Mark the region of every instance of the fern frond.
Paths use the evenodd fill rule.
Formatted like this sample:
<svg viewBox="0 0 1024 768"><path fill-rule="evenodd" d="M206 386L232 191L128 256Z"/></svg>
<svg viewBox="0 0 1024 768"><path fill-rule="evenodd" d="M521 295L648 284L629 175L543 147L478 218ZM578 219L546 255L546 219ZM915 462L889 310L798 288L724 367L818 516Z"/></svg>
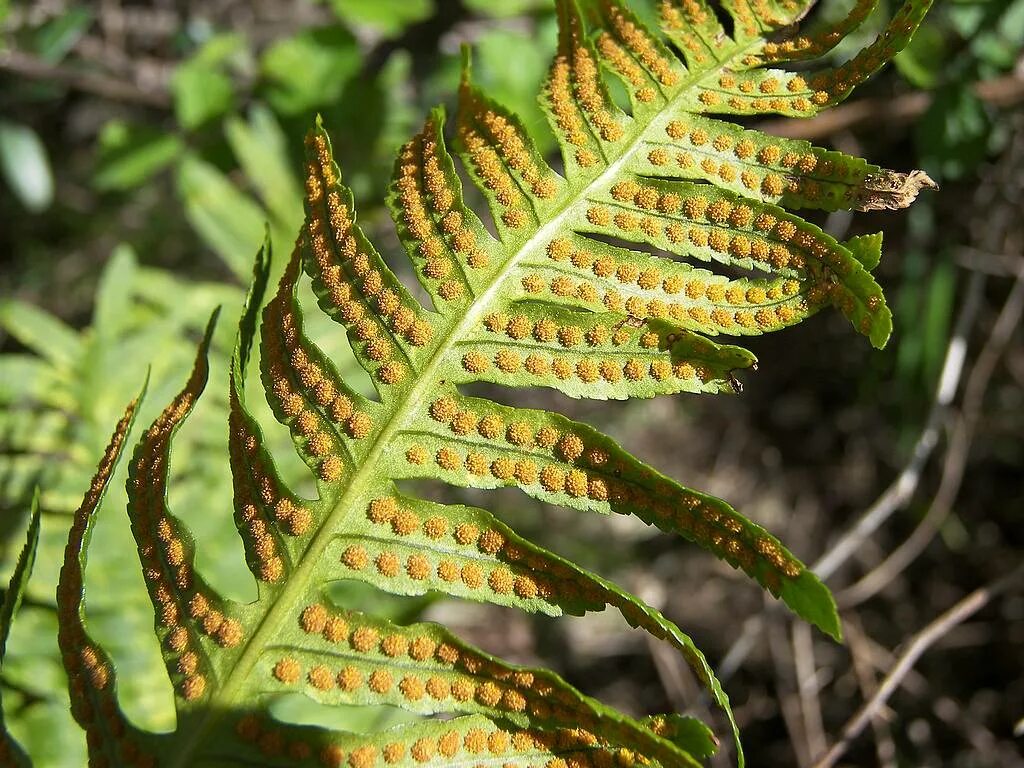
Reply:
<svg viewBox="0 0 1024 768"><path fill-rule="evenodd" d="M731 720L728 699L694 642L669 620L626 591L527 540L483 509L429 502L399 491L397 482L425 478L478 489L515 487L528 496L582 512L625 514L691 540L754 579L805 619L838 638L838 618L829 591L777 539L722 501L663 476L592 427L555 414L464 395L459 386L483 382L509 387L547 387L576 398L623 399L679 392L738 392L737 372L754 367L750 351L708 338L772 333L833 304L877 347L886 344L892 317L870 272L880 258L880 235L839 241L785 209L902 208L928 183L927 176L886 171L853 157L738 127L708 115L777 113L806 116L839 101L906 43L929 3L908 0L876 43L844 65L798 74L780 67L821 55L874 5L860 2L845 22L816 38L796 36L793 26L811 5L797 0L728 0L734 31L730 37L704 0L663 0L665 34L686 62L616 0L559 0L560 45L542 97L564 157L561 175L548 165L519 121L473 86L467 53L450 152L444 111L436 109L398 157L388 199L401 240L434 307L423 307L389 268L362 230L320 122L306 140L305 224L274 293L265 304L270 244L262 251L240 326L231 379L230 449L236 522L261 593L253 604L234 604L212 589L194 567L192 537L166 506L166 488L173 436L206 385L208 332L187 385L141 439L131 466L129 512L178 709L177 731L130 743L160 766L225 765L449 765L455 763L526 765L696 764L715 744L704 725L673 716L639 719L616 713L546 670L515 667L472 647L437 625L397 623L329 601L327 583L352 579L401 596L435 592L553 615L615 608L631 624L672 645L685 657ZM459 715L453 720L414 723L382 734L349 734L276 722L268 702L292 690L329 705L392 705L420 715ZM246 375L257 334L261 341L260 373L268 401L315 480L316 498L304 498L280 478L260 425L247 406ZM320 308L342 326L378 397L359 395L307 334L296 292L302 272L309 274ZM65 631L80 706L109 707L112 673L104 656L85 664L75 644L94 649L79 623ZM92 507L88 498L73 533L61 591L62 610L78 614L83 539ZM495 235L464 200L459 163L486 199ZM109 725L81 715L103 754L114 760L123 748ZM617 105L605 80L618 76L631 99L628 112ZM123 429L100 471L117 457Z"/></svg>

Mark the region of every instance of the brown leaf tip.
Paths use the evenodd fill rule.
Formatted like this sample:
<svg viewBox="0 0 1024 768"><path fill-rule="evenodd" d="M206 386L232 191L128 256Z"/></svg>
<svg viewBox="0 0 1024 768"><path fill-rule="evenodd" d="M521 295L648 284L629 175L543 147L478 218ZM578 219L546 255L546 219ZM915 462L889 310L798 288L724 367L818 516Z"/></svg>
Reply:
<svg viewBox="0 0 1024 768"><path fill-rule="evenodd" d="M867 175L861 186L852 191L854 209L861 211L888 210L897 210L910 206L922 189L938 189L937 183L929 177L926 172L919 170L912 171L908 174L884 170L879 173Z"/></svg>

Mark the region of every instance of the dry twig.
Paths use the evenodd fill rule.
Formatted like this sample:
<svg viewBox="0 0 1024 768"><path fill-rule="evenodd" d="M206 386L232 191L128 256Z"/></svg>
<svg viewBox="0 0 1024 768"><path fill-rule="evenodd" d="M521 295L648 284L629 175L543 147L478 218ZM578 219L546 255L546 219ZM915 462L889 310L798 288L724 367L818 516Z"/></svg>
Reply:
<svg viewBox="0 0 1024 768"><path fill-rule="evenodd" d="M886 586L921 554L934 537L951 512L962 482L975 427L980 416L985 393L995 368L1024 313L1024 269L1021 269L1006 300L991 333L971 371L965 390L962 407L953 430L945 460L940 485L929 511L907 539L878 566L837 596L837 602L844 607L855 605L871 597Z"/></svg>
<svg viewBox="0 0 1024 768"><path fill-rule="evenodd" d="M857 738L885 704L898 687L903 678L911 671L918 660L935 642L943 637L954 627L966 620L989 603L994 597L1014 586L1024 575L1024 565L1020 565L1012 572L971 593L934 620L914 636L874 694L847 723L842 730L840 739L829 751L814 764L813 768L831 768L845 754L853 740Z"/></svg>
<svg viewBox="0 0 1024 768"><path fill-rule="evenodd" d="M57 83L73 89L91 93L110 100L138 104L144 106L168 109L171 105L171 98L168 90L156 88L145 90L128 80L121 79L96 72L91 72L60 65L53 65L36 57L17 50L0 51L0 71L7 71L32 80Z"/></svg>
<svg viewBox="0 0 1024 768"><path fill-rule="evenodd" d="M812 566L812 570L822 579L829 579L877 529L908 502L917 489L921 475L940 437L961 380L967 349L967 338L977 315L985 283L984 275L974 273L971 278L947 348L933 403L924 427L915 444L909 461L894 481L883 493L860 517L855 524L834 543Z"/></svg>
<svg viewBox="0 0 1024 768"><path fill-rule="evenodd" d="M796 678L803 724L803 729L809 754L816 755L824 751L827 744L824 728L820 700L818 694L819 687L811 626L803 622L792 622L791 638Z"/></svg>
<svg viewBox="0 0 1024 768"><path fill-rule="evenodd" d="M814 756L810 749L804 725L800 696L790 653L791 649L786 640L785 622L781 616L770 617L767 629L768 646L775 669L775 684L780 710L798 766L804 767L809 765Z"/></svg>
<svg viewBox="0 0 1024 768"><path fill-rule="evenodd" d="M844 629L851 655L853 670L862 696L866 700L875 695L878 688L871 651L856 614L851 613L844 621ZM879 768L895 768L896 749L891 733L886 723L888 712L887 707L881 707L870 720L876 747Z"/></svg>

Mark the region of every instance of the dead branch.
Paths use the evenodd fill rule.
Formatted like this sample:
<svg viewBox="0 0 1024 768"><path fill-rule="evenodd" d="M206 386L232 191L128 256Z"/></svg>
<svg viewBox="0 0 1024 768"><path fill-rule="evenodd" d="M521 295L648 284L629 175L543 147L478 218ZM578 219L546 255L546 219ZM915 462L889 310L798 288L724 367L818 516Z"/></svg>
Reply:
<svg viewBox="0 0 1024 768"><path fill-rule="evenodd" d="M856 613L851 613L844 621L844 629L851 655L853 669L862 697L866 700L874 696L878 689L870 649ZM870 720L876 748L876 753L880 768L895 768L896 747L886 722L889 714L887 707L881 707Z"/></svg>
<svg viewBox="0 0 1024 768"><path fill-rule="evenodd" d="M945 636L950 630L970 617L987 605L994 597L1016 585L1024 576L1024 565L1020 565L1010 573L971 593L930 623L912 638L904 652L879 686L876 692L843 727L839 741L822 757L814 764L813 768L832 768L848 749L853 740L858 737L886 703L922 655L938 640Z"/></svg>
<svg viewBox="0 0 1024 768"><path fill-rule="evenodd" d="M1021 270L1000 312L992 331L971 371L965 390L962 408L953 430L946 456L939 488L928 512L909 537L879 565L846 590L837 595L837 602L840 606L849 607L868 599L886 586L923 552L950 514L962 483L975 428L981 414L984 396L997 364L1024 314L1024 270Z"/></svg>
<svg viewBox="0 0 1024 768"><path fill-rule="evenodd" d="M146 91L128 80L120 79L96 72L89 72L65 66L50 64L36 57L17 50L0 51L0 71L6 71L32 80L57 83L73 89L93 94L107 99L163 109L169 109L172 103L168 90L154 88Z"/></svg>
<svg viewBox="0 0 1024 768"><path fill-rule="evenodd" d="M822 752L827 744L823 722L821 704L818 693L819 687L811 626L803 622L793 622L791 628L791 641L803 728L809 754L813 756Z"/></svg>

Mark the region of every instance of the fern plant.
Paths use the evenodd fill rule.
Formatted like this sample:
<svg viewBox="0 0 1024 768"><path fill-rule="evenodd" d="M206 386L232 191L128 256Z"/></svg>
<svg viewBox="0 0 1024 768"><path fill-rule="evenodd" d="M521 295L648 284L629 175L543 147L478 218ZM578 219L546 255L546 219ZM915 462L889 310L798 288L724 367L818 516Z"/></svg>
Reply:
<svg viewBox="0 0 1024 768"><path fill-rule="evenodd" d="M717 744L707 725L672 713L636 719L614 711L545 670L516 667L472 647L435 624L403 625L330 602L327 583L352 579L396 595L439 593L554 615L615 608L630 623L682 653L732 723L728 699L700 651L675 624L628 592L523 538L484 509L431 502L399 491L397 482L426 479L480 489L514 487L537 499L585 512L627 514L696 543L751 577L809 622L838 639L840 626L829 591L779 541L724 502L663 476L594 428L545 411L508 406L460 390L479 381L507 387L548 387L571 397L604 399L739 391L738 373L754 366L752 353L711 337L762 334L792 325L833 304L878 348L891 334L891 315L870 272L880 259L881 235L839 241L785 209L902 208L930 181L924 174L886 171L851 156L759 133L709 115L811 115L841 100L906 44L930 2L906 0L876 42L837 68L813 66L876 5L863 0L838 25L803 35L796 25L811 8L808 0L726 0L721 18L704 0L663 0L661 37L644 27L618 0L559 0L559 47L541 98L562 152L562 173L548 166L517 119L474 87L467 54L454 124L454 151L491 210L492 230L466 202L440 108L399 154L388 199L398 232L434 309L423 307L387 266L361 231L321 124L306 139L305 222L276 289L263 306L272 256L268 242L257 258L232 365L229 420L235 520L261 593L250 605L229 601L209 586L193 565L194 541L165 503L172 441L206 385L208 330L187 385L140 438L129 466L128 510L177 707L177 728L171 733L142 732L123 716L116 701L115 669L85 627L83 572L94 513L128 438L138 400L128 406L71 529L58 591L60 637L75 716L86 732L92 765L179 766L590 765L697 765ZM377 734L343 732L276 721L267 708L274 697L293 691L337 705L388 705L429 717ZM280 480L260 426L247 407L246 375L259 334L261 376L268 401L316 480L316 498L302 498ZM358 360L375 382L378 399L358 395L307 335L296 292L303 271L310 277L321 309L344 327ZM629 99L620 106L611 95L608 78L617 77Z"/></svg>

